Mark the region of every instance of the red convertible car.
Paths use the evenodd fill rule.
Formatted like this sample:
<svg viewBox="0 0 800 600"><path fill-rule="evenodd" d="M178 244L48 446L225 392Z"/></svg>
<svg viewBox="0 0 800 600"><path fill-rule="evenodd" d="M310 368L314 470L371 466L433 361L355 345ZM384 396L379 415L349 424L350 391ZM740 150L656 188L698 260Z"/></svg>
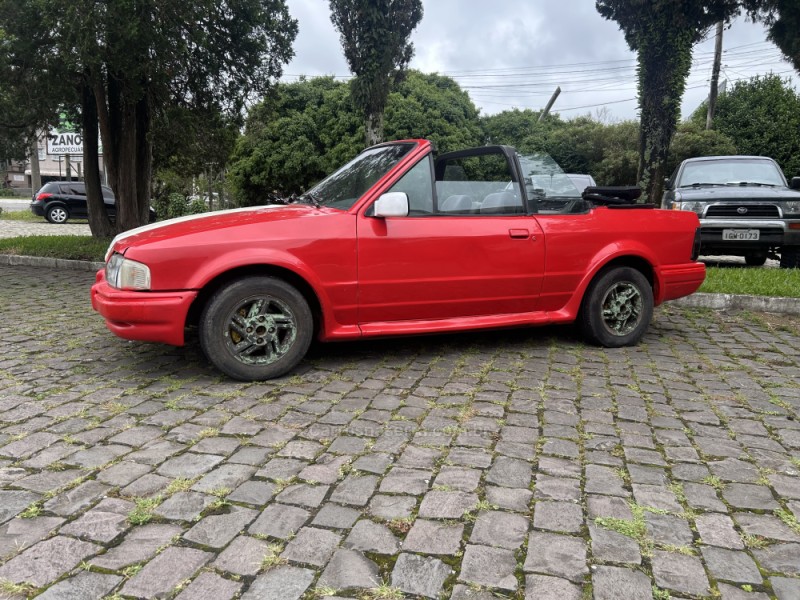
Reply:
<svg viewBox="0 0 800 600"><path fill-rule="evenodd" d="M697 214L684 211L666 211L606 198L607 189L589 188L584 194L546 187L555 167L538 157L524 157L508 146L490 146L438 155L427 140L404 140L371 147L298 198L271 205L183 217L125 232L113 240L92 292L92 303L113 333L127 339L183 345L185 328L196 324L203 351L214 365L234 379L263 380L285 374L302 360L314 336L322 341L572 322L577 321L591 342L610 347L636 344L647 330L655 304L693 293L704 281L705 267L695 259L699 246Z"/></svg>

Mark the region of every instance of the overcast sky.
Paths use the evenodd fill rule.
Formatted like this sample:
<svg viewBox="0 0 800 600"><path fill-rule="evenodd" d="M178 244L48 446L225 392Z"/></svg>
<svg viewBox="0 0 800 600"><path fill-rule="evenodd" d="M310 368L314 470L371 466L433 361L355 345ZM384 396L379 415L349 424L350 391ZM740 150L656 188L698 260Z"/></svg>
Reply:
<svg viewBox="0 0 800 600"><path fill-rule="evenodd" d="M424 17L412 36L416 52L410 67L426 72L435 72L453 77L470 95L483 114L491 114L513 108L542 110L557 85L563 90L553 109L567 119L605 109L610 119L637 118L635 54L629 50L615 22L605 20L596 12L594 0L540 0L534 3L515 0L423 0ZM299 22L299 33L295 43L295 58L285 69L284 81L293 81L299 76L334 75L346 81L350 74L342 52L338 34L331 24L328 0L287 0L290 12ZM788 77L798 86L798 78L774 45L766 41L763 27L739 17L724 34L723 72L720 77L730 82L772 72ZM714 44L713 29L706 41L695 47L692 70L683 102L683 116L687 117L707 96L712 67Z"/></svg>

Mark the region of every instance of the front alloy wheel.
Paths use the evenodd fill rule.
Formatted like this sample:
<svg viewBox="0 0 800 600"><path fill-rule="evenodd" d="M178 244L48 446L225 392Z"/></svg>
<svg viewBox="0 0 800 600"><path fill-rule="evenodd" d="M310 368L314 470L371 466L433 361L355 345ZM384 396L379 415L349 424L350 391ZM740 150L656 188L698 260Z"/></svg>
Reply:
<svg viewBox="0 0 800 600"><path fill-rule="evenodd" d="M243 364L268 365L277 361L289 351L297 336L297 322L294 314L287 304L275 297L264 295L260 295L246 299L230 313L224 321L224 334L228 350Z"/></svg>
<svg viewBox="0 0 800 600"><path fill-rule="evenodd" d="M598 274L588 288L583 301L578 319L582 330L589 341L607 347L617 347L635 345L642 337L648 328L653 312L653 292L649 281L639 270L629 267L610 267Z"/></svg>
<svg viewBox="0 0 800 600"><path fill-rule="evenodd" d="M248 277L234 282L216 292L206 306L200 321L200 338L202 349L210 361L224 373L236 379L247 381L268 379L282 375L294 368L304 356L310 344L313 331L313 318L305 298L293 287L282 280L271 277Z"/></svg>

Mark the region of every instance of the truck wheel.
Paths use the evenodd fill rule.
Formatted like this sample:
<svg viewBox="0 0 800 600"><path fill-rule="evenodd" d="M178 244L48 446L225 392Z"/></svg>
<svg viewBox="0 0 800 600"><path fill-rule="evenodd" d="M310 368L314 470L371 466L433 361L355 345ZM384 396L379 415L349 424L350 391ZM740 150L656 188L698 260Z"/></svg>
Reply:
<svg viewBox="0 0 800 600"><path fill-rule="evenodd" d="M642 338L650 323L653 311L653 293L649 282L641 272L629 267L613 267L599 273L592 282L586 292L579 317L581 328L589 341L607 347L617 347L634 345Z"/></svg>
<svg viewBox="0 0 800 600"><path fill-rule="evenodd" d="M780 255L781 258L780 263L780 268L800 268L800 248L796 247L782 247Z"/></svg>
<svg viewBox="0 0 800 600"><path fill-rule="evenodd" d="M62 206L57 205L49 208L46 213L46 217L49 222L55 224L61 224L66 223L69 217L69 213L66 208Z"/></svg>
<svg viewBox="0 0 800 600"><path fill-rule="evenodd" d="M200 319L199 334L202 349L211 363L228 376L242 381L265 380L285 374L297 365L306 354L313 335L313 318L306 299L295 288L284 281L273 277L253 276L235 281L217 291L207 304Z"/></svg>
<svg viewBox="0 0 800 600"><path fill-rule="evenodd" d="M767 252L752 252L745 254L745 261L748 266L762 266L766 263L767 257Z"/></svg>

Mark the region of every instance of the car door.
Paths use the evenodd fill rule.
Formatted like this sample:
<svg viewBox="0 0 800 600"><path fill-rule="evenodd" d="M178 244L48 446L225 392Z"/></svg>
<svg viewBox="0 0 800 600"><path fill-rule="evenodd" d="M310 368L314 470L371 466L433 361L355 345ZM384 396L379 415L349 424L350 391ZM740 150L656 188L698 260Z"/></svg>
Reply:
<svg viewBox="0 0 800 600"><path fill-rule="evenodd" d="M81 182L71 182L67 184L62 184L62 190L65 186L68 197L68 206L70 214L74 218L88 218L88 212L85 188L85 184Z"/></svg>
<svg viewBox="0 0 800 600"><path fill-rule="evenodd" d="M489 147L440 156L434 163L430 154L418 161L388 192L406 192L409 199L409 215L405 217L376 218L369 207L358 219L359 320L362 327L368 323L443 319L528 313L535 310L543 273L544 241L538 223L526 211L516 173L513 152L503 147Z"/></svg>

